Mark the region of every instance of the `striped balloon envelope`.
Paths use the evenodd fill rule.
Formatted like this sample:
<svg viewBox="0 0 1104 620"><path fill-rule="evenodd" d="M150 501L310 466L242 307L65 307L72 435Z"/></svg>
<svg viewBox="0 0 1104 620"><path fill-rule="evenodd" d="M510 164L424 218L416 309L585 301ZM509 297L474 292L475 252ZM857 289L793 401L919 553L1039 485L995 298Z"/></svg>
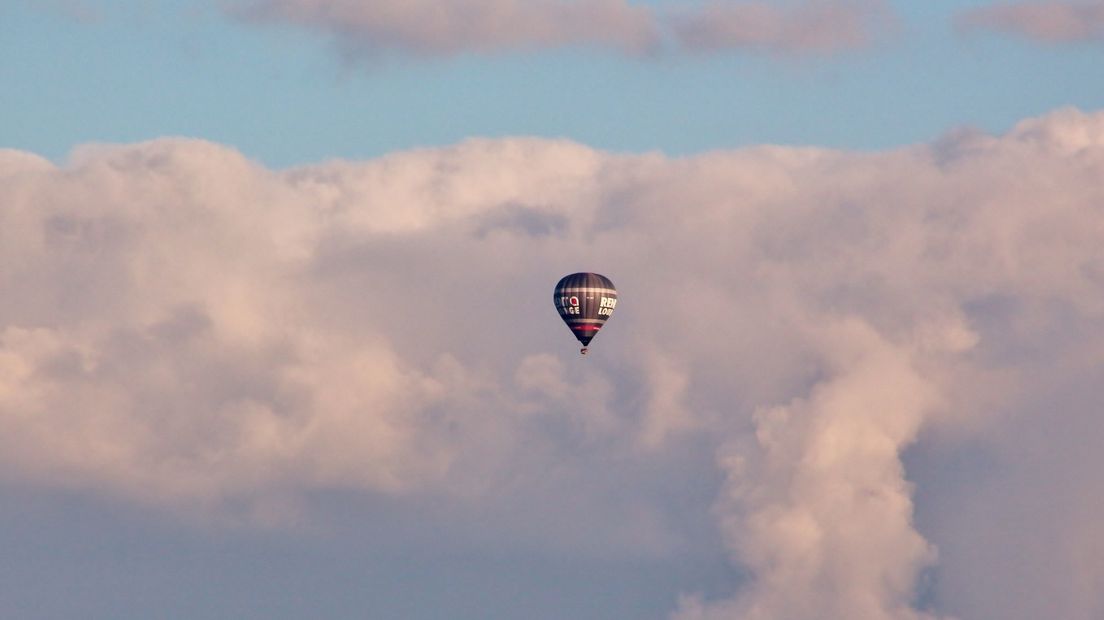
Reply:
<svg viewBox="0 0 1104 620"><path fill-rule="evenodd" d="M580 352L586 354L588 345L611 315L617 304L617 292L612 282L606 277L597 273L581 272L565 276L557 283L554 294L554 303L561 317L579 341L584 345Z"/></svg>

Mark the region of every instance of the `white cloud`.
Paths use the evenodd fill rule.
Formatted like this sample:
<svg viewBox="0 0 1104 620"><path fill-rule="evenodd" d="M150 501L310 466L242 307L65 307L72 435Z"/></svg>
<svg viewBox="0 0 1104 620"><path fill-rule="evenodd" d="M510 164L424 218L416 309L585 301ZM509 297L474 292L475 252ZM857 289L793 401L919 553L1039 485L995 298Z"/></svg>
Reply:
<svg viewBox="0 0 1104 620"><path fill-rule="evenodd" d="M879 153L764 147L675 159L655 155L612 155L560 140L479 140L359 162L334 162L271 171L222 146L186 139L82 148L61 168L25 152L0 151L0 469L11 482L111 494L184 514L244 509L256 520L282 520L301 494L336 489L390 500L426 496L482 525L468 528L500 545L519 538L563 554L678 554L718 535L749 577L726 599L688 593L675 613L684 618L1094 617L1104 568L1085 549L1099 549L1100 459L1083 441L1099 434L1099 372L1104 356L1104 211L1104 115L1064 110L1022 123L1004 137L961 131L930 144ZM606 272L622 291L617 313L583 357L550 306L550 288L560 276L580 268ZM1008 556L1030 532L1033 556L1063 571L1031 571ZM690 527L709 512L717 529L707 534ZM916 589L929 573L939 576L919 600ZM1001 580L1034 586L1008 592Z"/></svg>
<svg viewBox="0 0 1104 620"><path fill-rule="evenodd" d="M737 441L723 448L719 463L726 472L726 483L716 509L723 533L734 554L756 574L756 580L739 599L716 606L704 606L696 598L684 603L680 619L737 618L752 620L778 618L848 618L893 619L929 617L909 608L920 571L935 562L936 552L912 527L911 485L905 481L899 459L900 450L915 438L926 411L933 407L937 389L913 365L914 353L887 342L863 322L850 320L811 328L823 342L829 378L817 383L806 397L756 412L754 441Z"/></svg>

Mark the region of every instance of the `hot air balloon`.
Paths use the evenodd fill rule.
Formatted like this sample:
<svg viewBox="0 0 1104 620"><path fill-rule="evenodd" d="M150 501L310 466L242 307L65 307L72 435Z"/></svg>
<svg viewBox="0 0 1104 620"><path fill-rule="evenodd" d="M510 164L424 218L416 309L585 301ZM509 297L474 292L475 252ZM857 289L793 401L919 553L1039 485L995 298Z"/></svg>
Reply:
<svg viewBox="0 0 1104 620"><path fill-rule="evenodd" d="M597 273L581 272L565 276L557 283L554 294L554 303L561 317L576 337L584 345L580 352L585 355L588 350L587 346L611 315L617 303L617 292L612 282L606 277Z"/></svg>

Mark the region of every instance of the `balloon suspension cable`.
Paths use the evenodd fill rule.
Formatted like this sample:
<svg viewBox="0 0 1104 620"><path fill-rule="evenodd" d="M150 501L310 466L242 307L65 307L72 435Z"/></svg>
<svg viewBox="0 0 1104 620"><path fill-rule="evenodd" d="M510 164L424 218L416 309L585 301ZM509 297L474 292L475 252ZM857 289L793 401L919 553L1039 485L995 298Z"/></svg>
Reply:
<svg viewBox="0 0 1104 620"><path fill-rule="evenodd" d="M582 349L581 347L580 354L582 355L586 355L588 351L588 349L587 347L583 347Z"/></svg>

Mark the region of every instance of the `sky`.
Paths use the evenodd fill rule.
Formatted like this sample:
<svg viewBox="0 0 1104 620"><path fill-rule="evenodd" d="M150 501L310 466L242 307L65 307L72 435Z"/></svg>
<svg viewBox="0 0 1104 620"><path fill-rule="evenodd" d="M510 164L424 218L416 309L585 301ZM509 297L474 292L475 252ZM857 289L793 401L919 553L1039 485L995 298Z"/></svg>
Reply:
<svg viewBox="0 0 1104 620"><path fill-rule="evenodd" d="M1069 104L1088 110L1104 105L1104 88L1099 81L1101 17L1091 9L1069 15L1052 8L1049 22L985 1L794 0L758 3L695 0L645 3L484 0L448 3L260 0L7 0L0 9L1 134L6 145L62 161L73 147L90 142L135 142L167 135L212 139L277 168L336 158L369 158L408 148L453 144L468 137L534 136L569 139L612 152L660 151L674 156L759 144L811 145L850 149L881 149L930 140L953 127L968 126L1004 133L1018 121ZM482 26L462 14L489 14ZM1052 24L1049 30L1031 29L1036 22Z"/></svg>
<svg viewBox="0 0 1104 620"><path fill-rule="evenodd" d="M777 620L1093 620L1104 616L1104 460L1096 441L1104 429L1104 79L1104 5L1099 2L881 1L374 0L8 0L0 5L0 553L0 616L25 619L234 618ZM561 275L581 270L605 273L619 289L618 308L583 357L548 298Z"/></svg>

